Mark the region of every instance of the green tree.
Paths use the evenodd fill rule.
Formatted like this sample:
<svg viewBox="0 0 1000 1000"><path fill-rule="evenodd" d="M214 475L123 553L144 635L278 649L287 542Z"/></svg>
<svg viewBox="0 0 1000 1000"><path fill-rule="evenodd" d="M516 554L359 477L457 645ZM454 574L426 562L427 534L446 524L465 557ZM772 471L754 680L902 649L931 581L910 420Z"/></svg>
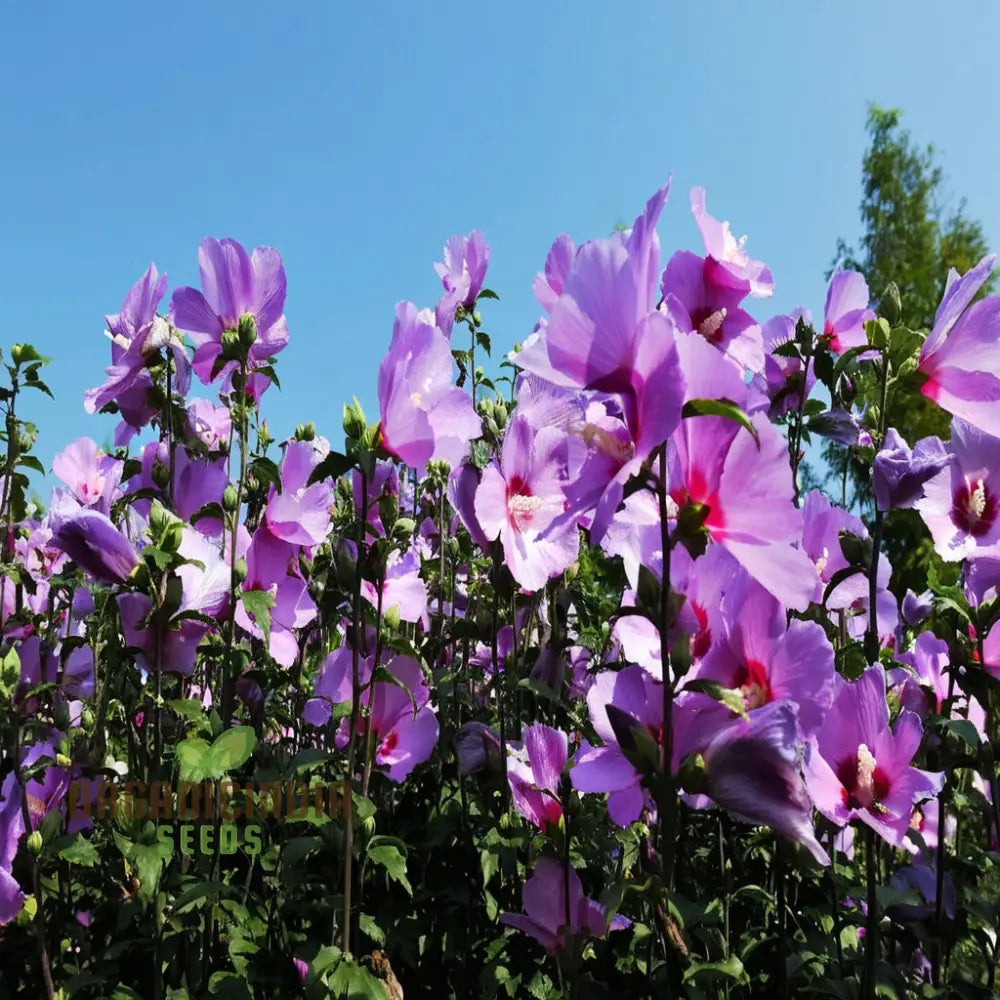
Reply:
<svg viewBox="0 0 1000 1000"><path fill-rule="evenodd" d="M862 163L863 193L860 209L862 234L856 248L839 239L835 262L864 274L875 301L892 280L900 287L902 307L901 324L915 330L931 328L950 267L963 274L989 251L981 224L966 215L964 199L955 206L945 197L943 175L932 145L919 147L900 123L901 111L870 105L866 127L870 141ZM894 511L887 516L883 530L884 547L894 567L892 587L897 594L922 587L927 561L933 555L933 545L916 511ZM887 425L895 427L911 444L928 434L949 438L950 416L914 389L897 393L890 403ZM871 502L867 467L853 460L847 450L829 444L824 451L834 476L843 483L847 501L863 507ZM991 279L981 294L987 294L993 285Z"/></svg>

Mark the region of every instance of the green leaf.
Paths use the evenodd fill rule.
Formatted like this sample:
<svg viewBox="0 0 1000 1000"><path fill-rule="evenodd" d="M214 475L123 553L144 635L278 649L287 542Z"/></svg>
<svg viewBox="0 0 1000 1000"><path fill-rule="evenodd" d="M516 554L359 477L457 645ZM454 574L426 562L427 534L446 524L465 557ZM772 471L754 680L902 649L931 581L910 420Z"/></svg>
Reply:
<svg viewBox="0 0 1000 1000"><path fill-rule="evenodd" d="M980 735L974 724L966 719L941 719L937 721L938 728L953 733L966 743L970 748L977 748L981 742Z"/></svg>
<svg viewBox="0 0 1000 1000"><path fill-rule="evenodd" d="M499 301L499 295L489 288L482 288L478 294L477 299L490 299Z"/></svg>
<svg viewBox="0 0 1000 1000"><path fill-rule="evenodd" d="M686 418L706 415L719 416L733 421L748 430L753 437L759 449L760 445L759 435L750 418L743 409L734 402L728 399L707 399L700 398L690 400L684 404L681 417Z"/></svg>
<svg viewBox="0 0 1000 1000"><path fill-rule="evenodd" d="M724 687L721 683L707 679L701 678L685 682L685 690L693 691L705 694L729 708L733 712L744 719L748 718L745 700L740 691Z"/></svg>
<svg viewBox="0 0 1000 1000"><path fill-rule="evenodd" d="M29 468L45 476L46 471L40 460L35 456L28 454L22 454L18 459L17 465Z"/></svg>
<svg viewBox="0 0 1000 1000"><path fill-rule="evenodd" d="M725 980L730 980L742 985L748 985L750 980L739 958L732 954L729 958L721 961L702 963L692 963L684 972L683 981L703 985L718 984Z"/></svg>
<svg viewBox="0 0 1000 1000"><path fill-rule="evenodd" d="M192 737L179 742L176 749L176 758L179 764L179 776L181 781L190 782L199 782L213 777L211 756L212 746L202 738Z"/></svg>
<svg viewBox="0 0 1000 1000"><path fill-rule="evenodd" d="M831 385L835 387L839 379L846 371L849 365L863 353L870 351L871 347L867 344L850 348L839 356L834 366L831 381Z"/></svg>
<svg viewBox="0 0 1000 1000"><path fill-rule="evenodd" d="M259 483L267 483L274 486L277 492L281 493L281 482L280 471L275 462L270 459L261 456L252 462L249 469Z"/></svg>
<svg viewBox="0 0 1000 1000"><path fill-rule="evenodd" d="M265 645L269 645L271 624L271 610L274 606L275 598L271 591L255 590L242 590L240 597L248 614L263 633Z"/></svg>
<svg viewBox="0 0 1000 1000"><path fill-rule="evenodd" d="M378 945L383 946L386 941L385 934L372 917L366 914L359 915L359 925L362 932Z"/></svg>
<svg viewBox="0 0 1000 1000"><path fill-rule="evenodd" d="M409 895L413 896L413 891L406 874L406 858L399 848L392 843L380 842L373 846L369 845L367 855L370 860L384 868L391 879L402 885Z"/></svg>
<svg viewBox="0 0 1000 1000"><path fill-rule="evenodd" d="M194 881L196 882L178 896L169 907L170 911L174 913L182 913L208 897L216 895L234 898L238 898L240 891L234 887L218 881Z"/></svg>
<svg viewBox="0 0 1000 1000"><path fill-rule="evenodd" d="M250 726L239 725L222 732L212 743L210 751L210 760L214 773L211 777L218 777L241 766L249 759L256 745L256 734Z"/></svg>
<svg viewBox="0 0 1000 1000"><path fill-rule="evenodd" d="M59 857L72 863L89 867L95 864L99 859L98 853L91 841L85 838L78 832L77 834L61 837L53 845Z"/></svg>

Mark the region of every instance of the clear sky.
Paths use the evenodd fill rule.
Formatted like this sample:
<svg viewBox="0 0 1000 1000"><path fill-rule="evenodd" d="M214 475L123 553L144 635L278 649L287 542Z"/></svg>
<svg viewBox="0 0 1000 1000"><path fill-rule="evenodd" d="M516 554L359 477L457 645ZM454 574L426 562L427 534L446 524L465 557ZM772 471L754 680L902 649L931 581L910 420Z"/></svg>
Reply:
<svg viewBox="0 0 1000 1000"><path fill-rule="evenodd" d="M675 187L659 227L665 253L699 246L687 199L692 185L706 186L709 210L749 237L750 255L769 262L777 282L773 301L753 304L759 320L801 304L822 312L824 275L839 236L856 237L867 101L904 108L904 125L939 149L949 188L983 222L991 247L1000 249L1000 131L997 127L995 65L1000 6L985 2L638 3L577 2L316 2L28 3L0 0L0 317L0 345L27 340L55 360L46 377L57 399L31 398L26 410L43 432L37 452L47 466L60 447L83 434L106 440L115 418L85 416L82 392L100 382L111 355L102 324L152 259L175 286L198 283L197 247L206 234L279 248L288 274L289 345L279 358L283 392L266 394L263 409L278 439L309 418L337 445L342 402L355 394L376 417L375 372L390 337L395 303L402 298L433 306L441 288L432 266L449 234L482 228L493 251L488 282L502 297L484 315L496 350L528 335L539 311L530 286L553 238L562 231L581 241L631 221L672 169Z"/></svg>

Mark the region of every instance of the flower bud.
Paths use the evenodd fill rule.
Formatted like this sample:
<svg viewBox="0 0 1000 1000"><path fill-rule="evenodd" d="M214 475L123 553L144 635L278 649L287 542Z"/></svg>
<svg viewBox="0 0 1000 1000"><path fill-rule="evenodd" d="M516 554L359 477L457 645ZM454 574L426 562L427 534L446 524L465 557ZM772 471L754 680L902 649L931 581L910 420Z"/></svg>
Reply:
<svg viewBox="0 0 1000 1000"><path fill-rule="evenodd" d="M228 513L234 513L237 509L239 497L236 490L231 484L227 484L224 490L222 500L223 509Z"/></svg>
<svg viewBox="0 0 1000 1000"><path fill-rule="evenodd" d="M151 477L155 485L161 489L166 487L169 481L169 470L166 466L159 462L154 462L151 474Z"/></svg>
<svg viewBox="0 0 1000 1000"><path fill-rule="evenodd" d="M221 337L222 353L223 359L234 359L238 357L240 342L239 333L235 330L223 330Z"/></svg>
<svg viewBox="0 0 1000 1000"><path fill-rule="evenodd" d="M240 318L238 326L238 336L240 344L245 348L249 348L256 342L258 334L255 317L251 314L245 313Z"/></svg>
<svg viewBox="0 0 1000 1000"><path fill-rule="evenodd" d="M43 838L40 831L35 830L30 833L27 839L27 846L29 851L36 856L41 853L43 845Z"/></svg>
<svg viewBox="0 0 1000 1000"><path fill-rule="evenodd" d="M237 584L242 584L245 580L248 573L248 569L246 559L241 557L236 560L234 568L234 574Z"/></svg>
<svg viewBox="0 0 1000 1000"><path fill-rule="evenodd" d="M85 732L89 732L92 730L95 724L95 717L93 712L89 707L83 709L81 716L81 725Z"/></svg>
<svg viewBox="0 0 1000 1000"><path fill-rule="evenodd" d="M896 282L892 280L886 287L882 294L879 305L880 312L893 326L899 322L902 314L902 307L900 290Z"/></svg>
<svg viewBox="0 0 1000 1000"><path fill-rule="evenodd" d="M366 838L371 838L374 834L376 827L375 816L367 816L362 822L362 828Z"/></svg>
<svg viewBox="0 0 1000 1000"><path fill-rule="evenodd" d="M55 706L53 714L53 720L57 729L64 732L69 728L70 722L69 705L65 702L61 702ZM69 766L68 765L59 765L61 766Z"/></svg>

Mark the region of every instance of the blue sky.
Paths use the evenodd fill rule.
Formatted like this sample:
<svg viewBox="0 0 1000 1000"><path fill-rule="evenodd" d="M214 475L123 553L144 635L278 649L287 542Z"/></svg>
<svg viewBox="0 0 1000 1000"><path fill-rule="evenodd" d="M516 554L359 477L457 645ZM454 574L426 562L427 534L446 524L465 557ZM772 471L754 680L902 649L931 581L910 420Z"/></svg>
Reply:
<svg viewBox="0 0 1000 1000"><path fill-rule="evenodd" d="M820 2L756 4L416 2L244 3L106 4L2 4L0 14L3 156L0 160L0 345L26 340L55 359L47 377L57 399L31 398L24 407L42 430L38 453L47 466L60 447L81 435L108 439L115 418L85 416L81 398L111 360L102 325L152 259L169 275L170 287L198 283L197 246L206 234L279 248L287 268L290 344L279 358L283 392L265 395L264 412L278 439L309 418L337 444L342 402L357 394L371 419L377 415L375 379L398 299L433 306L441 289L432 266L449 234L482 228L494 252L488 282L503 298L484 314L496 350L527 336L538 314L530 283L558 232L584 240L631 221L672 169L675 187L659 228L665 252L699 245L687 198L694 184L707 187L709 210L749 237L751 256L769 262L776 279L775 299L755 311L759 319L801 304L822 311L824 279L838 237L855 238L867 101L904 108L904 124L939 150L950 193L967 198L969 214L982 220L991 246L1000 249L1000 132L994 127L995 39L1000 37L1000 7L990 4Z"/></svg>

